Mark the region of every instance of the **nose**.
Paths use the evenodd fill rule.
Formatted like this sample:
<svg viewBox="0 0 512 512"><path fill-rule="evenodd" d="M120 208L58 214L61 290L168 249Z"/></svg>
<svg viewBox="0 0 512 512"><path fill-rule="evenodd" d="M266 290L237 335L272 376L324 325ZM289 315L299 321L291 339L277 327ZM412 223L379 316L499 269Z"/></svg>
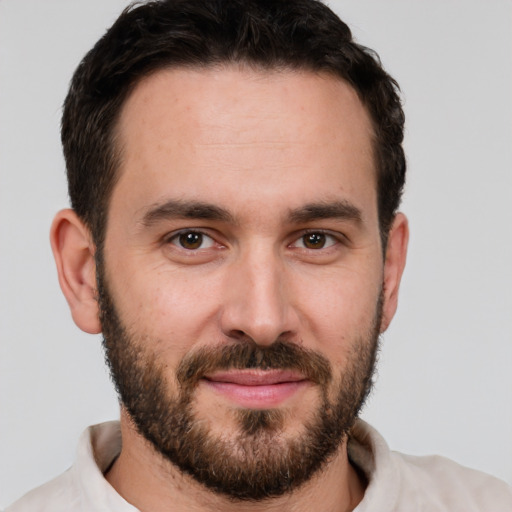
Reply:
<svg viewBox="0 0 512 512"><path fill-rule="evenodd" d="M297 335L298 319L296 311L292 304L285 266L277 254L270 250L254 250L236 260L230 267L225 280L223 303L220 321L223 334L233 339L249 339L260 346L267 346L273 343L278 339L289 339Z"/></svg>

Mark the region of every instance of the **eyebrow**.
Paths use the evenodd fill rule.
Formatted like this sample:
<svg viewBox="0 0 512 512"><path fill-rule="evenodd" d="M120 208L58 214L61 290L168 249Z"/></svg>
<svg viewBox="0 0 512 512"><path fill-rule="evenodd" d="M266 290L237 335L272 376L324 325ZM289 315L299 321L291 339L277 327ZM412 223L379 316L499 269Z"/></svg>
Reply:
<svg viewBox="0 0 512 512"><path fill-rule="evenodd" d="M164 203L154 206L147 210L140 222L146 227L150 227L162 220L179 219L199 219L220 221L227 222L234 222L233 216L226 209L207 203L198 201L170 200Z"/></svg>
<svg viewBox="0 0 512 512"><path fill-rule="evenodd" d="M362 223L362 213L360 209L348 201L340 200L341 201L313 203L307 204L299 208L292 210L289 215L291 222L296 223L304 223L324 219L339 219L343 220L354 221L358 223Z"/></svg>
<svg viewBox="0 0 512 512"><path fill-rule="evenodd" d="M160 221L174 219L199 219L235 223L233 215L226 209L206 202L187 200L170 200L147 209L140 222L144 227L151 227ZM343 201L310 203L290 211L288 217L290 222L298 224L324 219L337 219L353 221L360 223L362 219L362 211L350 202L342 200Z"/></svg>

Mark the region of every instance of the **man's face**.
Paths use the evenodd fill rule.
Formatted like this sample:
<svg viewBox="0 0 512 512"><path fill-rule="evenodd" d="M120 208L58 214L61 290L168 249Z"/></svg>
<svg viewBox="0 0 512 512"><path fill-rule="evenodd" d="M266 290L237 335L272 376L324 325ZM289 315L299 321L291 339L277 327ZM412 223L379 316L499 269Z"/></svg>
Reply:
<svg viewBox="0 0 512 512"><path fill-rule="evenodd" d="M122 153L120 177L112 195L100 278L103 329L111 365L124 405L144 436L172 462L210 487L238 498L256 499L283 493L310 477L337 449L356 416L370 381L380 326L383 268L377 209L376 176L371 143L371 123L355 92L340 79L303 72L269 72L229 68L225 69L161 71L141 82L125 103L118 127L118 143Z"/></svg>

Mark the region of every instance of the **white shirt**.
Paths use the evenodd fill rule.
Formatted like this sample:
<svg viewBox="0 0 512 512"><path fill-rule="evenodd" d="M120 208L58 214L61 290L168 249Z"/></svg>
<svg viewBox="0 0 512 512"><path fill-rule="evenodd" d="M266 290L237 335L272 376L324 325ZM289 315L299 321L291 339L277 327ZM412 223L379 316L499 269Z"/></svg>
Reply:
<svg viewBox="0 0 512 512"><path fill-rule="evenodd" d="M369 482L364 498L354 511L362 512L512 512L512 488L504 482L483 473L462 467L451 461L440 456L422 457L409 456L390 451L384 439L371 427L359 419L349 442L348 450L351 461L365 473ZM109 422L89 427L82 435L79 442L75 464L62 475L30 492L5 510L8 512L138 512L136 508L124 500L105 479L103 474L119 454L121 447L121 434L118 422Z"/></svg>

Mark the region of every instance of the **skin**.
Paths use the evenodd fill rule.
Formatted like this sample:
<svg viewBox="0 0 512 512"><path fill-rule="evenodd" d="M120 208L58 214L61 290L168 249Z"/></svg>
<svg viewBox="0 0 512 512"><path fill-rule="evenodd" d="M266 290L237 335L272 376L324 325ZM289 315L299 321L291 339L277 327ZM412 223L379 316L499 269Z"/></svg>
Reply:
<svg viewBox="0 0 512 512"><path fill-rule="evenodd" d="M124 105L118 127L122 161L119 178L111 199L105 245L106 275L122 321L132 333L152 344L148 348L164 362L169 392L177 391L174 371L182 358L197 348L249 339L264 347L281 337L326 356L336 376L345 368L350 351L371 325L380 291L384 288L381 332L387 328L395 312L400 279L404 268L408 235L407 221L401 213L395 217L383 259L377 212L376 173L371 144L372 130L369 116L352 88L338 78L306 72L266 71L231 67L203 70L177 69L158 72L140 82ZM176 510L317 510L321 502L325 511L352 510L363 497L364 484L350 464L344 442L324 470L294 493L262 503L233 503L214 495L165 461L136 431L126 411L121 411L123 450L107 479L122 496L143 511ZM56 215L51 235L61 285L77 325L86 332L100 333L95 287L94 246L89 231L70 209ZM283 436L292 437L299 432L319 401L318 389L306 382L270 402L256 390L243 407L278 407L286 412ZM242 399L204 381L197 387L195 407L199 417L208 421L214 434L236 433L232 411ZM209 204L227 214L222 218L176 214L176 208L161 208L177 202ZM185 230L204 233L199 249L182 248L178 234ZM336 206L329 215L305 216L304 207L311 204ZM310 231L326 234L323 247L307 247L304 235Z"/></svg>

